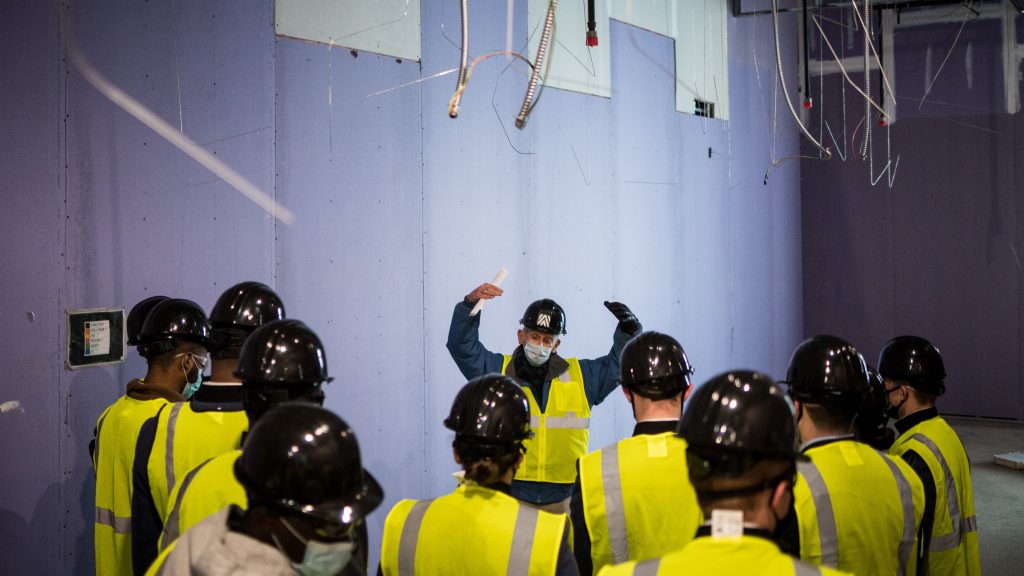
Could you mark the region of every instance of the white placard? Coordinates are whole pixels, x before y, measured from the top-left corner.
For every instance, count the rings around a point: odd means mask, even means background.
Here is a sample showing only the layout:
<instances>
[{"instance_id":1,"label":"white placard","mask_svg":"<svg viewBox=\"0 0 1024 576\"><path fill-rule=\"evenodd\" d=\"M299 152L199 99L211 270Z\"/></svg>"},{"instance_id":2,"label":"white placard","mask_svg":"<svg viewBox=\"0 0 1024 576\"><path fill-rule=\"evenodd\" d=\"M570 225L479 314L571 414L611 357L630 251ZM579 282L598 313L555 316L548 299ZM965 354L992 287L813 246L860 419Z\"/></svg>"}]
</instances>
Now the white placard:
<instances>
[{"instance_id":1,"label":"white placard","mask_svg":"<svg viewBox=\"0 0 1024 576\"><path fill-rule=\"evenodd\" d=\"M85 322L84 346L84 356L93 356L106 355L110 353L110 339L111 333L109 320Z\"/></svg>"}]
</instances>

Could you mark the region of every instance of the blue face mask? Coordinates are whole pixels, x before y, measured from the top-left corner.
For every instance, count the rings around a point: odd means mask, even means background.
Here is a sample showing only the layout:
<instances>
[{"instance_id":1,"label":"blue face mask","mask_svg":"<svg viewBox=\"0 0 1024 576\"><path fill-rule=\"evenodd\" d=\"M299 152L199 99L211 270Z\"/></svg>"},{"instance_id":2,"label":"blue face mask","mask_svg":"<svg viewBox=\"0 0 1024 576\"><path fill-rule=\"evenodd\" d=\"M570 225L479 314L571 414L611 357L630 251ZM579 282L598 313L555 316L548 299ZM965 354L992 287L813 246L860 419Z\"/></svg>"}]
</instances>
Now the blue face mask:
<instances>
[{"instance_id":1,"label":"blue face mask","mask_svg":"<svg viewBox=\"0 0 1024 576\"><path fill-rule=\"evenodd\" d=\"M295 530L285 518L281 518L282 523L299 541L304 543L306 547L302 563L291 563L294 570L302 576L333 576L339 574L350 561L353 555L354 545L352 541L334 542L323 542L315 540L306 540Z\"/></svg>"},{"instance_id":2,"label":"blue face mask","mask_svg":"<svg viewBox=\"0 0 1024 576\"><path fill-rule=\"evenodd\" d=\"M188 372L183 366L182 368L185 373L186 385L183 391L183 396L187 401L200 389L202 382L203 369L205 368L206 362L204 359L194 354L187 354L192 358L196 368L196 379L193 381L188 379Z\"/></svg>"},{"instance_id":3,"label":"blue face mask","mask_svg":"<svg viewBox=\"0 0 1024 576\"><path fill-rule=\"evenodd\" d=\"M536 367L541 366L548 361L553 348L534 344L528 342L524 344L524 352L529 363Z\"/></svg>"}]
</instances>

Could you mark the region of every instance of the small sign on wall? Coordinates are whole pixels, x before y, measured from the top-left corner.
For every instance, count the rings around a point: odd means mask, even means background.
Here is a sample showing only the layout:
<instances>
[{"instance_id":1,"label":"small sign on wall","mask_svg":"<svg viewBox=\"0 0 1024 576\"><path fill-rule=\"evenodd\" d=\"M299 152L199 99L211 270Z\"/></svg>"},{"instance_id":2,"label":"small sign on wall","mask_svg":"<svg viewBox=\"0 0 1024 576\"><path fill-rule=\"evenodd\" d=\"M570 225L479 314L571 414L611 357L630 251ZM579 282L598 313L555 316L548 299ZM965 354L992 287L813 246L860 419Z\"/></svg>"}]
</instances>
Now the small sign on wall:
<instances>
[{"instance_id":1,"label":"small sign on wall","mask_svg":"<svg viewBox=\"0 0 1024 576\"><path fill-rule=\"evenodd\" d=\"M67 310L67 366L72 369L121 363L125 358L126 339L125 330L125 317L123 308L100 308L96 309Z\"/></svg>"}]
</instances>

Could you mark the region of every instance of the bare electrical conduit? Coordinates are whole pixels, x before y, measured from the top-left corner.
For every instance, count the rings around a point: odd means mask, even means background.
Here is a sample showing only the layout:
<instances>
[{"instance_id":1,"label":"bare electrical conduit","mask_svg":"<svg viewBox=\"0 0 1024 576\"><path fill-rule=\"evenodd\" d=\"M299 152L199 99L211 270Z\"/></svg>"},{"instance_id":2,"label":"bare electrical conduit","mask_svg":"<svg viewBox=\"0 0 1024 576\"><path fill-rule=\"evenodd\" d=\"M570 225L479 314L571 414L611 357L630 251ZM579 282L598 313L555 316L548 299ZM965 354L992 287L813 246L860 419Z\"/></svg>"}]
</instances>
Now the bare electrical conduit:
<instances>
[{"instance_id":1,"label":"bare electrical conduit","mask_svg":"<svg viewBox=\"0 0 1024 576\"><path fill-rule=\"evenodd\" d=\"M778 24L778 0L772 0L771 7L774 39L778 77L786 103L794 119L803 135L815 145L824 155L825 159L831 159L832 155L830 149L822 145L818 140L813 137L800 119L792 103L785 80L782 66Z\"/></svg>"},{"instance_id":2,"label":"bare electrical conduit","mask_svg":"<svg viewBox=\"0 0 1024 576\"><path fill-rule=\"evenodd\" d=\"M467 69L469 45L468 16L468 0L461 0L461 50L460 65L457 80L457 89L455 94L449 107L449 114L450 118L457 118L461 102L462 90L467 80Z\"/></svg>"},{"instance_id":3,"label":"bare electrical conduit","mask_svg":"<svg viewBox=\"0 0 1024 576\"><path fill-rule=\"evenodd\" d=\"M538 47L536 58L523 103L515 122L516 127L520 129L524 128L527 117L535 103L536 88L540 78L540 72L545 59L554 24L555 11L557 0L550 0L543 30Z\"/></svg>"}]
</instances>

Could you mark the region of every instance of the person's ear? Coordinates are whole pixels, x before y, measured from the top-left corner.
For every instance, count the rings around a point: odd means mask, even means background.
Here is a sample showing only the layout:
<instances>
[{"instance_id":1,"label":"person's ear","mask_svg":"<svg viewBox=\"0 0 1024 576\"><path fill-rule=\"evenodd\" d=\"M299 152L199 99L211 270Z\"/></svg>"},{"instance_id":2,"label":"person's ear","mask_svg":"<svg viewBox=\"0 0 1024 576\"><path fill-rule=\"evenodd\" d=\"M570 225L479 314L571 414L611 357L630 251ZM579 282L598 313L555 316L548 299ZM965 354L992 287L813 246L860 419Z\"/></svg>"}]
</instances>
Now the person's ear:
<instances>
[{"instance_id":1,"label":"person's ear","mask_svg":"<svg viewBox=\"0 0 1024 576\"><path fill-rule=\"evenodd\" d=\"M458 453L453 446L452 450L453 452L453 456L455 463L461 465L462 461Z\"/></svg>"},{"instance_id":2,"label":"person's ear","mask_svg":"<svg viewBox=\"0 0 1024 576\"><path fill-rule=\"evenodd\" d=\"M777 518L784 518L788 513L792 500L792 481L787 479L776 484L772 491L771 504Z\"/></svg>"},{"instance_id":3,"label":"person's ear","mask_svg":"<svg viewBox=\"0 0 1024 576\"><path fill-rule=\"evenodd\" d=\"M517 332L518 343L520 346L524 346L526 341L526 339L524 330L520 329Z\"/></svg>"},{"instance_id":4,"label":"person's ear","mask_svg":"<svg viewBox=\"0 0 1024 576\"><path fill-rule=\"evenodd\" d=\"M560 338L557 338L555 343L552 348L552 353L554 353L558 348L561 342Z\"/></svg>"},{"instance_id":5,"label":"person's ear","mask_svg":"<svg viewBox=\"0 0 1024 576\"><path fill-rule=\"evenodd\" d=\"M628 402L633 405L634 400L632 392L629 389L622 385L621 389Z\"/></svg>"}]
</instances>

